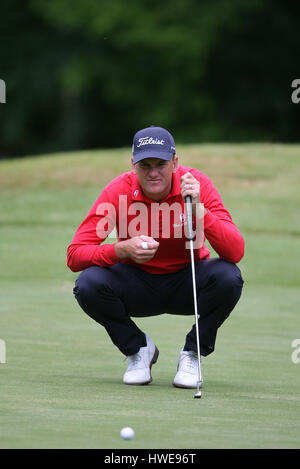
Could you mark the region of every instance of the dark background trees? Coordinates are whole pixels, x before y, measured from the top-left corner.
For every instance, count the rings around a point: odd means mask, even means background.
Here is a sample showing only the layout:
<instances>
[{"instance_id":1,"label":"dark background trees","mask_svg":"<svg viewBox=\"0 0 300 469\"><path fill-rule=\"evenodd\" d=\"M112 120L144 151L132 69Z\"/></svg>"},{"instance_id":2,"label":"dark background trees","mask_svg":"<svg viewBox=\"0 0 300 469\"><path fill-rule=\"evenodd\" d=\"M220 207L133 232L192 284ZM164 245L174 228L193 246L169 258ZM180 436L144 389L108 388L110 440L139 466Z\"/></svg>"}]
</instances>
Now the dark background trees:
<instances>
[{"instance_id":1,"label":"dark background trees","mask_svg":"<svg viewBox=\"0 0 300 469\"><path fill-rule=\"evenodd\" d=\"M1 0L0 47L0 78L5 80L7 89L6 104L0 104L0 157L6 157L87 148L129 146L135 130L152 124L165 126L174 134L177 142L225 141L264 141L299 142L299 122L300 106L291 102L291 82L300 76L300 63L299 6L293 1L223 0L133 0L129 1L119 0Z\"/></svg>"}]
</instances>

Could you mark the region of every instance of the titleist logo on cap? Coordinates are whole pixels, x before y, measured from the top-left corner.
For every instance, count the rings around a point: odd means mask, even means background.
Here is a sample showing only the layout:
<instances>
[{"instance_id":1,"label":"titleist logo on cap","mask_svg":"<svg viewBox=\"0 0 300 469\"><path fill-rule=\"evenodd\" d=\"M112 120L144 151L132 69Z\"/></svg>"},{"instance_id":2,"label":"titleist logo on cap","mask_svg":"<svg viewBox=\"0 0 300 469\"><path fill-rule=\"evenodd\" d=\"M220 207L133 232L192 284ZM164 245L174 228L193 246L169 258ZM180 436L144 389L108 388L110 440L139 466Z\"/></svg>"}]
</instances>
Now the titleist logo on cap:
<instances>
[{"instance_id":1,"label":"titleist logo on cap","mask_svg":"<svg viewBox=\"0 0 300 469\"><path fill-rule=\"evenodd\" d=\"M143 159L150 158L156 158L161 159L168 161L172 159L174 153L176 153L174 140L171 134L165 129L161 127L150 126L137 132L134 136L133 141L132 151L133 155L133 164L135 164Z\"/></svg>"},{"instance_id":2,"label":"titleist logo on cap","mask_svg":"<svg viewBox=\"0 0 300 469\"><path fill-rule=\"evenodd\" d=\"M152 144L163 145L165 141L164 140L160 140L156 138L155 139L152 137L143 137L138 139L139 143L137 146L137 148L138 148L143 145Z\"/></svg>"}]
</instances>

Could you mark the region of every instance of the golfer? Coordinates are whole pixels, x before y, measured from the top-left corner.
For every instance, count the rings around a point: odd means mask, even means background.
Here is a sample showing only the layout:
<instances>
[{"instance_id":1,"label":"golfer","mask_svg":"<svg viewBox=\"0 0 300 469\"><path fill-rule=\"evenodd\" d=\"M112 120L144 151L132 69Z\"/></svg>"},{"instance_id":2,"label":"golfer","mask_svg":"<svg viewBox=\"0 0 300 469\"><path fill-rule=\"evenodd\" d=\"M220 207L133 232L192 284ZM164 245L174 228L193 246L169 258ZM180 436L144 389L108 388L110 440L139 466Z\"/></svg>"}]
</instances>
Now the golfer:
<instances>
[{"instance_id":1,"label":"golfer","mask_svg":"<svg viewBox=\"0 0 300 469\"><path fill-rule=\"evenodd\" d=\"M74 294L84 312L104 327L113 343L128 359L128 365L122 381L129 385L143 385L152 382L151 367L157 360L159 352L152 339L136 325L132 318L153 316L163 314L178 315L194 315L193 291L191 272L191 260L186 233L185 196L191 196L193 213L195 269L198 305L201 357L209 355L214 351L218 329L229 315L240 298L243 282L240 271L236 265L244 255L244 240L224 205L218 192L209 178L197 169L179 165L173 137L167 130L160 127L151 126L137 132L133 140L131 170L117 177L106 186L77 230L67 252L67 264L73 272L81 272L75 283ZM184 388L196 388L198 376L198 363L196 329L195 324L183 339L173 385ZM102 244L115 227L117 234L117 242ZM218 258L210 258L210 252L205 243L206 238L217 254Z\"/></svg>"}]
</instances>

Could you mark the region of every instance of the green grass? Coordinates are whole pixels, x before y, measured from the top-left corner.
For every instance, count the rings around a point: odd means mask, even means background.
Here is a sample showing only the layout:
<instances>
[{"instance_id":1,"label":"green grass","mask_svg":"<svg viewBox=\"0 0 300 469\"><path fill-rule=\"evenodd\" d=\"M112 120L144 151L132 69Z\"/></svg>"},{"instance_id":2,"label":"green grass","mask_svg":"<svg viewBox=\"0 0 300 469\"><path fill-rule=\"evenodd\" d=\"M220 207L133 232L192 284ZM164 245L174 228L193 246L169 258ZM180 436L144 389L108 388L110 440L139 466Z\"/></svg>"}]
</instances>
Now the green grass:
<instances>
[{"instance_id":1,"label":"green grass","mask_svg":"<svg viewBox=\"0 0 300 469\"><path fill-rule=\"evenodd\" d=\"M77 276L66 268L66 249L77 227L106 183L121 172L129 169L129 150L95 151L36 157L0 163L1 296L0 311L0 338L6 341L7 362L0 365L0 448L296 448L300 447L299 405L300 365L292 362L292 341L300 336L300 224L299 213L300 145L249 145L193 145L178 148L182 164L194 166L205 172L213 180L246 240L246 254L240 265L245 282L242 298L230 317L220 329L215 353L203 360L204 387L202 400L193 400L193 391L177 389L171 385L176 369L179 350L192 323L192 317L164 316L136 320L137 324L152 336L160 350L159 362L153 367L153 382L147 387L123 386L122 377L126 367L123 357L111 343L104 330L81 311L72 294L73 283ZM136 437L131 441L123 441L118 434L123 426L133 426Z\"/></svg>"}]
</instances>

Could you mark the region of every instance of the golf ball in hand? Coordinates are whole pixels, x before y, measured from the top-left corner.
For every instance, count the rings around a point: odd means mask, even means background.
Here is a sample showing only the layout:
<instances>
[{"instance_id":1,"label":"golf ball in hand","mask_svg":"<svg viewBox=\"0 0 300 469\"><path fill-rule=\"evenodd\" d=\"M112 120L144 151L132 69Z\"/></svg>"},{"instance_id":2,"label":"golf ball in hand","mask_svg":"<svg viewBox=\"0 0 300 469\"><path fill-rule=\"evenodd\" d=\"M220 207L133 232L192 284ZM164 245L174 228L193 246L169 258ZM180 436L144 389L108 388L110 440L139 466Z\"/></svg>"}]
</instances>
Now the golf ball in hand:
<instances>
[{"instance_id":1,"label":"golf ball in hand","mask_svg":"<svg viewBox=\"0 0 300 469\"><path fill-rule=\"evenodd\" d=\"M134 436L134 430L130 427L124 427L120 432L121 437L126 440L132 439Z\"/></svg>"}]
</instances>

